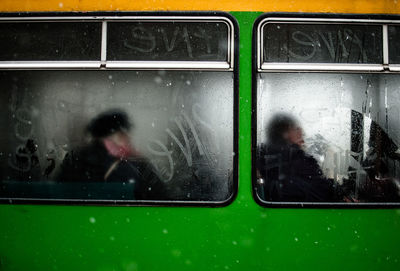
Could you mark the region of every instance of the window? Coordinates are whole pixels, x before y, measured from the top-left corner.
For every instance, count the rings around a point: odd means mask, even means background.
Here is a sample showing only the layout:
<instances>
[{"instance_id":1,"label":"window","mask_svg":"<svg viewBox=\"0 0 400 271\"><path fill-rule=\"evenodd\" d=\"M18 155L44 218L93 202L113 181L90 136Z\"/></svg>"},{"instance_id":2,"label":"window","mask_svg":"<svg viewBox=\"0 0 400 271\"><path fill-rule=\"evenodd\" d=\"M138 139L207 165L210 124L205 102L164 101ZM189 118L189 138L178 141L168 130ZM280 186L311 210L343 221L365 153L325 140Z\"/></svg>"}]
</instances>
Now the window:
<instances>
[{"instance_id":1,"label":"window","mask_svg":"<svg viewBox=\"0 0 400 271\"><path fill-rule=\"evenodd\" d=\"M1 99L2 107L1 120L3 131L0 136L0 196L3 200L83 202L127 204L221 204L231 200L237 185L236 175L235 102L236 96L234 56L234 24L222 13L221 16L165 16L95 17L3 18L0 26L8 30L2 33L2 38L14 41L12 46L6 45L0 63ZM64 31L53 32L60 26Z\"/></svg>"},{"instance_id":2,"label":"window","mask_svg":"<svg viewBox=\"0 0 400 271\"><path fill-rule=\"evenodd\" d=\"M397 29L396 22L390 21L341 18L299 18L263 17L256 26L257 57L254 74L256 85L254 94L256 113L253 124L257 127L253 136L253 188L257 201L262 204L285 206L397 206L400 201L400 145L399 114L397 106L399 100L397 96L399 77L396 73L396 55L395 38Z\"/></svg>"}]
</instances>

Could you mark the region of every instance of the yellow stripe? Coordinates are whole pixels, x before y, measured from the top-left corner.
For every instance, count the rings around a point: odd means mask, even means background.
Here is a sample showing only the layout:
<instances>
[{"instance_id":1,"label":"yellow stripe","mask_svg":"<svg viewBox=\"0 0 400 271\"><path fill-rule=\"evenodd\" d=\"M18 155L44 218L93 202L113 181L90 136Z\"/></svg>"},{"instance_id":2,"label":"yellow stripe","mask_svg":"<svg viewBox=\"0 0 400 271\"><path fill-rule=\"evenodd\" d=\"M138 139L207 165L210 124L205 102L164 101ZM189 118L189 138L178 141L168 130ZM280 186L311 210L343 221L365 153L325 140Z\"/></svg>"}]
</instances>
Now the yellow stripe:
<instances>
[{"instance_id":1,"label":"yellow stripe","mask_svg":"<svg viewBox=\"0 0 400 271\"><path fill-rule=\"evenodd\" d=\"M131 11L142 11L159 10L163 11L186 10L209 10L234 11L295 12L318 12L341 13L383 13L400 14L400 0L0 0L0 11L5 12L28 11Z\"/></svg>"}]
</instances>

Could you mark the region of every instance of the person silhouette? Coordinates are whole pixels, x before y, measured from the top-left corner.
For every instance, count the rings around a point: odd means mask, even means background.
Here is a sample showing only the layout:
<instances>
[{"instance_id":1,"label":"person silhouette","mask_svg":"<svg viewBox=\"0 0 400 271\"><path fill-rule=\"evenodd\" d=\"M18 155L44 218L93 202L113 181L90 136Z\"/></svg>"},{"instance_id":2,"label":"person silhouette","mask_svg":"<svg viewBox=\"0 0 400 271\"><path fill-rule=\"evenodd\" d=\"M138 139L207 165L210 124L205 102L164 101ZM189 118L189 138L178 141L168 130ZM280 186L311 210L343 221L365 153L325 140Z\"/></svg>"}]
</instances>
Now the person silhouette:
<instances>
[{"instance_id":1,"label":"person silhouette","mask_svg":"<svg viewBox=\"0 0 400 271\"><path fill-rule=\"evenodd\" d=\"M263 179L262 188L263 200L271 201L290 202L326 202L333 201L335 194L332 180L325 178L316 160L310 155L306 153L303 149L304 142L302 129L294 117L288 114L281 113L273 116L267 127L267 144L263 144L258 147L257 160L257 170L259 177Z\"/></svg>"},{"instance_id":2,"label":"person silhouette","mask_svg":"<svg viewBox=\"0 0 400 271\"><path fill-rule=\"evenodd\" d=\"M117 109L113 109L100 114L89 123L86 128L86 132L90 135L91 139L89 144L67 153L61 165L57 180L61 182L117 182L134 184L135 199L164 199L166 192L163 184L155 173L151 165L134 147L128 133L132 126L127 114L123 111Z\"/></svg>"}]
</instances>

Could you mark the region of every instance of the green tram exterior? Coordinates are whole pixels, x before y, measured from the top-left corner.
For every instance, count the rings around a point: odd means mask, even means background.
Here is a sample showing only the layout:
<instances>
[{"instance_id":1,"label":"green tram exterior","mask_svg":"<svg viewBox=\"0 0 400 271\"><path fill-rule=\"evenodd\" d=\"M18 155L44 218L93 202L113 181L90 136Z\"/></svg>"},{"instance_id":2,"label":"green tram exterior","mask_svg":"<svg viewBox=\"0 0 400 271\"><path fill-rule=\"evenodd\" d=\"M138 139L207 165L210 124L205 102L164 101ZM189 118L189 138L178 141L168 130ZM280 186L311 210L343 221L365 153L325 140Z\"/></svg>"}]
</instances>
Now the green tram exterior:
<instances>
[{"instance_id":1,"label":"green tram exterior","mask_svg":"<svg viewBox=\"0 0 400 271\"><path fill-rule=\"evenodd\" d=\"M261 12L230 12L238 23L240 31L239 62L238 133L238 187L236 197L227 206L156 206L118 206L74 204L26 204L4 203L0 205L0 270L96 270L100 271L139 270L396 270L400 268L400 208L351 208L336 206L312 207L272 207L259 205L254 198L252 184L252 129L253 35L253 25Z\"/></svg>"}]
</instances>

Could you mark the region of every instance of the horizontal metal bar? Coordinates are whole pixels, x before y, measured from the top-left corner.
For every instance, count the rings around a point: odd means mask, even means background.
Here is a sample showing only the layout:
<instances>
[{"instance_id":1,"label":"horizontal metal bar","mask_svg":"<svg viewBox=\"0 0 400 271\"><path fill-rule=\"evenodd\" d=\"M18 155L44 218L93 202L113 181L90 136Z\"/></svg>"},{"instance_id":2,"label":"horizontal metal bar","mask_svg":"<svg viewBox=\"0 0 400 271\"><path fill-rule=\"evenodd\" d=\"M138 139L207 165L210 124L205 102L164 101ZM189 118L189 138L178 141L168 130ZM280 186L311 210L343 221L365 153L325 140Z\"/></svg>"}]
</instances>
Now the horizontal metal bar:
<instances>
[{"instance_id":1,"label":"horizontal metal bar","mask_svg":"<svg viewBox=\"0 0 400 271\"><path fill-rule=\"evenodd\" d=\"M200 61L196 62L188 61L105 61L105 69L196 69L219 70L233 70L228 62L222 62ZM45 69L49 68L54 69L100 69L101 65L101 61L0 61L0 69Z\"/></svg>"},{"instance_id":2,"label":"horizontal metal bar","mask_svg":"<svg viewBox=\"0 0 400 271\"><path fill-rule=\"evenodd\" d=\"M208 69L225 70L229 70L232 68L228 62L222 62L200 61L196 62L192 61L106 61L106 68L113 69L126 69L124 68L133 69Z\"/></svg>"},{"instance_id":3,"label":"horizontal metal bar","mask_svg":"<svg viewBox=\"0 0 400 271\"><path fill-rule=\"evenodd\" d=\"M0 61L0 69L30 69L51 68L100 68L102 62L98 61Z\"/></svg>"},{"instance_id":4,"label":"horizontal metal bar","mask_svg":"<svg viewBox=\"0 0 400 271\"><path fill-rule=\"evenodd\" d=\"M390 64L389 66L388 64L389 71L396 71L396 72L400 71L400 64Z\"/></svg>"},{"instance_id":5,"label":"horizontal metal bar","mask_svg":"<svg viewBox=\"0 0 400 271\"><path fill-rule=\"evenodd\" d=\"M324 64L316 63L318 64L306 63L262 63L260 72L264 72L270 70L295 70L302 71L306 70L317 71L384 71L384 66L380 64Z\"/></svg>"}]
</instances>

